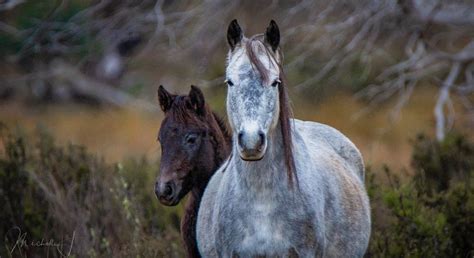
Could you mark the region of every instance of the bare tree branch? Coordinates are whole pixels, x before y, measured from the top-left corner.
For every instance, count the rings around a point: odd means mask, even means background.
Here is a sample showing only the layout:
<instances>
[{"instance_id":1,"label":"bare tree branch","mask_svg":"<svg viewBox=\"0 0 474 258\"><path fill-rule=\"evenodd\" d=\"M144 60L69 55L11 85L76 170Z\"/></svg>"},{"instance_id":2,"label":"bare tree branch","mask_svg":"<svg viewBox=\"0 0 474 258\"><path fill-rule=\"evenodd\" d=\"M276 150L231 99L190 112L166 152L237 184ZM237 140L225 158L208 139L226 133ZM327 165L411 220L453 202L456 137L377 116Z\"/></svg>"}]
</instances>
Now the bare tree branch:
<instances>
[{"instance_id":1,"label":"bare tree branch","mask_svg":"<svg viewBox=\"0 0 474 258\"><path fill-rule=\"evenodd\" d=\"M461 62L455 62L451 67L450 71L448 75L442 85L438 99L435 107L434 112L436 119L436 136L439 141L443 140L445 136L445 129L446 125L444 111L444 106L447 104L445 103L450 101L450 90L454 83L460 72L461 66Z\"/></svg>"}]
</instances>

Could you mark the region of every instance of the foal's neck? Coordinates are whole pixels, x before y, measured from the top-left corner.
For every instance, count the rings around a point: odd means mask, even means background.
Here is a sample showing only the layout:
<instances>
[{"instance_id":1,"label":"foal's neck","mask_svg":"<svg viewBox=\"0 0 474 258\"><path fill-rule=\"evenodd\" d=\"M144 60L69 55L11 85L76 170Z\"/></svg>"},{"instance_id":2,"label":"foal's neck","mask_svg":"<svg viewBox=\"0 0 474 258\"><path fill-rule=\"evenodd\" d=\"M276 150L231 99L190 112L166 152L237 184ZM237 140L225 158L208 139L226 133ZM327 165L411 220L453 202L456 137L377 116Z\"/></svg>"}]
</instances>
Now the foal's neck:
<instances>
[{"instance_id":1,"label":"foal's neck","mask_svg":"<svg viewBox=\"0 0 474 258\"><path fill-rule=\"evenodd\" d=\"M185 213L181 223L181 227L182 235L188 257L193 258L201 257L198 250L196 240L196 228L197 216L203 194L206 187L211 177L228 155L230 150L229 149L230 140L224 124L216 115L212 113L210 124L215 126L211 126L212 130L211 135L211 141L214 151L214 158L212 159L214 163L209 170L192 171L200 176L195 182L185 206Z\"/></svg>"},{"instance_id":2,"label":"foal's neck","mask_svg":"<svg viewBox=\"0 0 474 258\"><path fill-rule=\"evenodd\" d=\"M214 156L212 160L213 164L209 168L211 169L202 169L202 171L194 171L197 175L201 175L196 179L195 184L191 190L192 200L198 204L194 207L198 210L199 204L205 189L210 179L214 173L228 156L230 151L231 137L228 132L227 128L224 122L212 111L208 110L207 122L210 126L210 133L209 137L214 151Z\"/></svg>"}]
</instances>

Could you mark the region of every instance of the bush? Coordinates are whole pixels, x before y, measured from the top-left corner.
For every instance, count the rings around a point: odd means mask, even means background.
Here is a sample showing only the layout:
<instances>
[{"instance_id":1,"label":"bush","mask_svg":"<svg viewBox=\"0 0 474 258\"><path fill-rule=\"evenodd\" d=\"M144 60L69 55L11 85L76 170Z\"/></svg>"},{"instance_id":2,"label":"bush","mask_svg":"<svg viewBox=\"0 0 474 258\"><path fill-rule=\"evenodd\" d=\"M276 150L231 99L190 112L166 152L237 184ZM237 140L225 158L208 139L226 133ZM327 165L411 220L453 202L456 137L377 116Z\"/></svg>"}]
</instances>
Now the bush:
<instances>
[{"instance_id":1,"label":"bush","mask_svg":"<svg viewBox=\"0 0 474 258\"><path fill-rule=\"evenodd\" d=\"M0 156L0 206L3 210L0 214L0 234L4 240L0 248L0 257L24 257L39 256L60 257L70 251L72 255L80 257L90 257L141 256L148 257L181 256L182 251L177 224L180 208L170 209L159 205L153 193L153 182L157 167L143 159L139 161L130 160L122 164L107 165L103 160L92 155L83 147L71 144L65 147L56 145L51 136L41 130L35 134L35 141L20 133L12 133L3 128L2 133L3 152Z\"/></svg>"},{"instance_id":2,"label":"bush","mask_svg":"<svg viewBox=\"0 0 474 258\"><path fill-rule=\"evenodd\" d=\"M40 130L31 138L20 132L13 133L4 128L1 131L0 178L0 234L3 238L0 247L0 257L60 257L68 252L72 242L71 255L79 257L176 257L184 255L179 235L179 219L183 207L171 208L159 205L153 193L153 184L157 169L156 164L149 163L146 159L132 160L110 165L90 153L83 147L71 144L64 147L58 146L47 132ZM448 136L441 144L421 134L413 142L412 168L414 175L403 181L386 166L382 172L387 175L387 183L380 183L375 173L369 168L367 172L367 190L371 199L373 222L372 236L367 257L471 257L474 252L473 238L474 234L474 178L473 174L474 144L465 137L456 134Z\"/></svg>"},{"instance_id":3,"label":"bush","mask_svg":"<svg viewBox=\"0 0 474 258\"><path fill-rule=\"evenodd\" d=\"M419 135L413 143L412 165L414 176L409 182L402 184L399 179L389 168L384 168L389 182L388 186L379 185L375 186L373 175L368 177L368 188L372 193L372 200L373 214L375 219L369 252L369 256L384 257L471 257L474 253L474 190L472 186L474 182L474 144L461 135L455 134L449 136L442 142L438 142L423 135Z\"/></svg>"}]
</instances>

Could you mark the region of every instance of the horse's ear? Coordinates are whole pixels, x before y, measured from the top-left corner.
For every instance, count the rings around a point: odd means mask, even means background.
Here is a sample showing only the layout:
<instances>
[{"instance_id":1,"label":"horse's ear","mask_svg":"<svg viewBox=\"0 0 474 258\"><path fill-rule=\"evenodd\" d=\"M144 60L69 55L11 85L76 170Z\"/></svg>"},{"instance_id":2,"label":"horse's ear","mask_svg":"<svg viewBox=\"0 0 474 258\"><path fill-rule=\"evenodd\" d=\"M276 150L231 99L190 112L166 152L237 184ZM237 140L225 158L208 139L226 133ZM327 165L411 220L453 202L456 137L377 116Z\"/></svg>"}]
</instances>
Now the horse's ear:
<instances>
[{"instance_id":1,"label":"horse's ear","mask_svg":"<svg viewBox=\"0 0 474 258\"><path fill-rule=\"evenodd\" d=\"M191 89L189 93L190 103L193 110L199 115L203 115L205 111L205 101L204 96L201 90L197 87L193 85L191 85Z\"/></svg>"},{"instance_id":2,"label":"horse's ear","mask_svg":"<svg viewBox=\"0 0 474 258\"><path fill-rule=\"evenodd\" d=\"M227 36L227 40L232 51L235 49L236 45L240 43L243 37L243 33L236 19L232 20L228 27Z\"/></svg>"},{"instance_id":3,"label":"horse's ear","mask_svg":"<svg viewBox=\"0 0 474 258\"><path fill-rule=\"evenodd\" d=\"M174 96L167 91L162 85L160 85L158 91L158 101L163 112L167 112L170 109L173 102Z\"/></svg>"},{"instance_id":4,"label":"horse's ear","mask_svg":"<svg viewBox=\"0 0 474 258\"><path fill-rule=\"evenodd\" d=\"M266 30L264 38L266 43L270 45L273 51L276 51L279 45L280 41L280 32L278 26L274 20L271 20L270 24L269 25Z\"/></svg>"}]
</instances>

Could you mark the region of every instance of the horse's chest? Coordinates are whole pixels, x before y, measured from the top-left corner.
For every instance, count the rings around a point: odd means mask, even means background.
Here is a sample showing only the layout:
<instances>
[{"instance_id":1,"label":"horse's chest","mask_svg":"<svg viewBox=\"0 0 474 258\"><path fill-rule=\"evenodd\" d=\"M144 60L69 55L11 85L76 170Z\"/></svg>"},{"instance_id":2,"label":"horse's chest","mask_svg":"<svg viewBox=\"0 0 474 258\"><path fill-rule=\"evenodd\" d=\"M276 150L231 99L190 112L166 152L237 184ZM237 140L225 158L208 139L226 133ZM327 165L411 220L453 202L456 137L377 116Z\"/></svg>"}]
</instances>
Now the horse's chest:
<instances>
[{"instance_id":1,"label":"horse's chest","mask_svg":"<svg viewBox=\"0 0 474 258\"><path fill-rule=\"evenodd\" d=\"M224 213L229 216L222 225L225 229L222 232L227 236L221 239L228 239L227 243L222 242L222 244L231 247L229 251L242 257L258 255L272 256L290 252L300 246L304 245L304 237L297 237L305 234L313 235L310 219L301 207L293 207L287 203L282 203L270 198L266 199L248 201L244 201L234 207L230 207L229 212Z\"/></svg>"},{"instance_id":2,"label":"horse's chest","mask_svg":"<svg viewBox=\"0 0 474 258\"><path fill-rule=\"evenodd\" d=\"M270 250L279 247L289 246L289 240L283 236L286 228L286 224L281 216L278 215L279 207L271 203L256 203L251 206L247 216L243 216L237 223L242 229L242 240L239 248L243 250L264 249L268 249Z\"/></svg>"}]
</instances>

